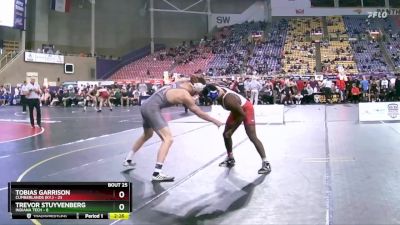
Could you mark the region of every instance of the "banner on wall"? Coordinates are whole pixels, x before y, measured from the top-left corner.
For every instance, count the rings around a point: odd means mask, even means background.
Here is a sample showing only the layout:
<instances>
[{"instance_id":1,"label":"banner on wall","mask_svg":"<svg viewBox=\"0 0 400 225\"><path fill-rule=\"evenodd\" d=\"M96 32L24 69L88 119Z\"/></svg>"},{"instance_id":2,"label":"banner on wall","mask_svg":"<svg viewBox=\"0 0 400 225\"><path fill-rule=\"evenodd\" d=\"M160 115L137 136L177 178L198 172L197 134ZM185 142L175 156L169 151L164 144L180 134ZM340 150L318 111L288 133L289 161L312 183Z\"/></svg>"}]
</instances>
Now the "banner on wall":
<instances>
[{"instance_id":1,"label":"banner on wall","mask_svg":"<svg viewBox=\"0 0 400 225\"><path fill-rule=\"evenodd\" d=\"M26 0L15 0L14 15L14 28L22 30L26 30L25 23L25 19L26 17L25 12Z\"/></svg>"},{"instance_id":2,"label":"banner on wall","mask_svg":"<svg viewBox=\"0 0 400 225\"><path fill-rule=\"evenodd\" d=\"M396 16L395 18L395 22L398 27L400 27L400 16Z\"/></svg>"},{"instance_id":3,"label":"banner on wall","mask_svg":"<svg viewBox=\"0 0 400 225\"><path fill-rule=\"evenodd\" d=\"M62 55L57 55L41 53L27 52L25 52L25 58L24 56L25 62L32 62L45 63L60 64L64 64L64 56Z\"/></svg>"},{"instance_id":4,"label":"banner on wall","mask_svg":"<svg viewBox=\"0 0 400 225\"><path fill-rule=\"evenodd\" d=\"M26 0L1 0L0 13L0 26L5 26L14 28L22 30L25 30L26 19Z\"/></svg>"},{"instance_id":5,"label":"banner on wall","mask_svg":"<svg viewBox=\"0 0 400 225\"><path fill-rule=\"evenodd\" d=\"M247 22L253 21L257 22L258 21L265 21L266 17L265 16L265 12L264 5L262 1L256 1L256 2L243 12L240 14L212 14L211 17L211 27L221 27L244 23L244 22L249 21Z\"/></svg>"},{"instance_id":6,"label":"banner on wall","mask_svg":"<svg viewBox=\"0 0 400 225\"><path fill-rule=\"evenodd\" d=\"M376 102L372 103L359 103L359 120L360 122L383 121L400 121L400 114L399 110L400 106L400 102Z\"/></svg>"},{"instance_id":7,"label":"banner on wall","mask_svg":"<svg viewBox=\"0 0 400 225\"><path fill-rule=\"evenodd\" d=\"M296 9L296 14L299 15L304 15L304 9Z\"/></svg>"},{"instance_id":8,"label":"banner on wall","mask_svg":"<svg viewBox=\"0 0 400 225\"><path fill-rule=\"evenodd\" d=\"M55 11L67 13L70 12L71 6L71 1L73 0L51 0L51 9Z\"/></svg>"}]
</instances>

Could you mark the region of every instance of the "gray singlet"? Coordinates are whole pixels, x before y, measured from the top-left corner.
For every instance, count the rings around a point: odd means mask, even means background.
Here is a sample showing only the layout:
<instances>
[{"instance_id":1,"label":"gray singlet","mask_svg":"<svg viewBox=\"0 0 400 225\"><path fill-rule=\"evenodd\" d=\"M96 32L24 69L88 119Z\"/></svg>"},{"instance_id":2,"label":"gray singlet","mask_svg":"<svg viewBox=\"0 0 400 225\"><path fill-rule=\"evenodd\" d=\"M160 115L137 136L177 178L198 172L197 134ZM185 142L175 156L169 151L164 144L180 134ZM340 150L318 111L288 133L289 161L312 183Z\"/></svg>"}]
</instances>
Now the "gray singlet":
<instances>
[{"instance_id":1,"label":"gray singlet","mask_svg":"<svg viewBox=\"0 0 400 225\"><path fill-rule=\"evenodd\" d=\"M176 83L163 87L152 95L141 104L141 113L143 120L143 128L151 128L156 131L168 126L168 124L163 117L161 113L161 109L175 105L174 104L169 103L166 97L167 90L181 88L180 82L176 82Z\"/></svg>"}]
</instances>

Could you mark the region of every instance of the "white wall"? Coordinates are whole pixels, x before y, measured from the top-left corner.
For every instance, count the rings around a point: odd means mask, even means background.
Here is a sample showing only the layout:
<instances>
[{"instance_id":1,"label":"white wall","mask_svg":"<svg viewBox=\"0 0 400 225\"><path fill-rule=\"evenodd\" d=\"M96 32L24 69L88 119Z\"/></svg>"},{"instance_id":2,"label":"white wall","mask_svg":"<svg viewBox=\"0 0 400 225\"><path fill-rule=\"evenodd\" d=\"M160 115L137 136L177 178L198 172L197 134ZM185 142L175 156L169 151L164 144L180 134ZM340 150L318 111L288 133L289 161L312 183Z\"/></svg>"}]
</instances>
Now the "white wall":
<instances>
[{"instance_id":1,"label":"white wall","mask_svg":"<svg viewBox=\"0 0 400 225\"><path fill-rule=\"evenodd\" d=\"M240 14L251 6L255 2L261 0L211 0L211 5L212 13L223 14Z\"/></svg>"},{"instance_id":2,"label":"white wall","mask_svg":"<svg viewBox=\"0 0 400 225\"><path fill-rule=\"evenodd\" d=\"M374 11L378 8L364 8L362 9L357 7L353 8L352 7L348 8L335 8L315 7L311 7L311 4L310 0L271 0L272 8L272 16L323 16L346 15L368 15L368 12ZM300 13L304 11L304 13Z\"/></svg>"}]
</instances>

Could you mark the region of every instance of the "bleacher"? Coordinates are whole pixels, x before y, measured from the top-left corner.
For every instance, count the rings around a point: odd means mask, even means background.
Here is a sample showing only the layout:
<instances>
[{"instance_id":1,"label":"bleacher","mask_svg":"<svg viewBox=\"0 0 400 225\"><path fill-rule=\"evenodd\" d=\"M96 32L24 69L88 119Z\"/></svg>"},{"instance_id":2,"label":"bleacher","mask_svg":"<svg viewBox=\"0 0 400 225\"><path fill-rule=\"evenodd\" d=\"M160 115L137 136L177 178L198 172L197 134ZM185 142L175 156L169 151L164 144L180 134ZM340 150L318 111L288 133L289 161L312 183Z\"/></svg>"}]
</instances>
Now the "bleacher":
<instances>
[{"instance_id":1,"label":"bleacher","mask_svg":"<svg viewBox=\"0 0 400 225\"><path fill-rule=\"evenodd\" d=\"M342 39L344 40L348 40L349 37L348 36L345 25L343 21L343 17L341 16L328 16L327 19L327 28L330 40L334 39L338 40Z\"/></svg>"},{"instance_id":2,"label":"bleacher","mask_svg":"<svg viewBox=\"0 0 400 225\"><path fill-rule=\"evenodd\" d=\"M281 20L278 22L273 23L270 31L266 35L266 43L259 44L254 47L253 52L253 56L247 64L253 67L259 67L266 66L266 72L271 73L280 72L282 68L281 61L283 48L285 39L286 39L287 31L288 24L286 20Z\"/></svg>"},{"instance_id":3,"label":"bleacher","mask_svg":"<svg viewBox=\"0 0 400 225\"><path fill-rule=\"evenodd\" d=\"M3 54L5 53L14 52L18 52L19 50L19 43L18 41L6 40L1 41L3 42Z\"/></svg>"},{"instance_id":4,"label":"bleacher","mask_svg":"<svg viewBox=\"0 0 400 225\"><path fill-rule=\"evenodd\" d=\"M371 39L370 31L382 31L386 32L392 27L390 19L384 20L367 20L366 16L327 16L325 29L323 19L316 17L304 18L299 18L287 20L283 19L272 24L270 30L263 35L262 41L256 43L251 37L251 33L265 30L264 24L260 22L248 22L223 28L215 32L213 40L203 41L194 48L199 51L192 55L189 60L181 61L169 56L161 60L159 52L153 55L147 56L135 62L128 64L114 74L111 79L117 80L155 78L161 77L164 71L183 74L204 73L219 75L239 74L245 72L256 71L262 74L272 73L305 74L312 74L316 72L316 50L313 40L327 30L329 37L321 37L321 46L320 50L323 73L334 73L339 65L343 66L347 72L353 74L375 72L389 72L390 68L386 64L385 60L378 42ZM393 36L388 35L385 47L397 67L400 67L400 33ZM187 58L189 49L193 50L193 46L188 48L182 58Z\"/></svg>"},{"instance_id":5,"label":"bleacher","mask_svg":"<svg viewBox=\"0 0 400 225\"><path fill-rule=\"evenodd\" d=\"M385 47L388 53L396 68L400 68L400 34L398 33L394 35L394 37L390 35L388 35Z\"/></svg>"},{"instance_id":6,"label":"bleacher","mask_svg":"<svg viewBox=\"0 0 400 225\"><path fill-rule=\"evenodd\" d=\"M386 64L380 48L379 47L379 43L375 41L361 40L353 43L353 47L355 51L355 57L358 63L358 69L362 72L388 72L389 70L387 64Z\"/></svg>"},{"instance_id":7,"label":"bleacher","mask_svg":"<svg viewBox=\"0 0 400 225\"><path fill-rule=\"evenodd\" d=\"M400 16L396 16L398 17L389 17L388 25L388 31L386 32L386 36L384 40L385 45L384 46L389 56L393 62L395 67L400 70Z\"/></svg>"},{"instance_id":8,"label":"bleacher","mask_svg":"<svg viewBox=\"0 0 400 225\"><path fill-rule=\"evenodd\" d=\"M123 67L115 73L114 73L110 79L115 80L126 80L135 79L156 78L162 78L163 71L168 71L173 64L173 60L169 58L165 58L164 60L160 60L160 51L151 55L145 57L129 64Z\"/></svg>"},{"instance_id":9,"label":"bleacher","mask_svg":"<svg viewBox=\"0 0 400 225\"><path fill-rule=\"evenodd\" d=\"M338 65L342 65L348 73L357 74L358 72L356 63L354 59L353 50L349 42L349 37L346 31L345 25L341 16L328 16L327 19L327 27L330 40L329 42L324 42L321 46L321 59L323 66L323 72L333 73L337 69Z\"/></svg>"},{"instance_id":10,"label":"bleacher","mask_svg":"<svg viewBox=\"0 0 400 225\"><path fill-rule=\"evenodd\" d=\"M233 25L230 29L229 35L224 39L217 41L218 45L217 49L213 49L216 54L213 60L208 64L207 69L211 69L215 71L223 69L226 73L239 73L246 67L245 62L249 56L251 43L251 39L250 37L253 32L263 31L265 29L263 23L259 22L245 22L247 23Z\"/></svg>"},{"instance_id":11,"label":"bleacher","mask_svg":"<svg viewBox=\"0 0 400 225\"><path fill-rule=\"evenodd\" d=\"M312 33L322 33L322 20L319 18L298 18L289 20L287 37L286 38L284 49L284 53L283 68L286 73L299 74L314 73L316 70L315 49L315 45L311 43L311 41L306 39L309 38Z\"/></svg>"},{"instance_id":12,"label":"bleacher","mask_svg":"<svg viewBox=\"0 0 400 225\"><path fill-rule=\"evenodd\" d=\"M357 74L358 72L356 64L354 61L352 50L348 41L331 41L321 46L321 50L322 62L325 69L329 71L334 71L338 65L342 65L346 70L349 73Z\"/></svg>"},{"instance_id":13,"label":"bleacher","mask_svg":"<svg viewBox=\"0 0 400 225\"><path fill-rule=\"evenodd\" d=\"M352 47L354 51L354 56L357 63L357 67L360 72L388 72L389 70L388 66L386 65L385 60L380 48L379 43L371 38L371 32L377 32L386 31L391 26L389 20L370 20L365 16L345 16L344 21L346 25L347 31L349 35L354 41L350 41Z\"/></svg>"},{"instance_id":14,"label":"bleacher","mask_svg":"<svg viewBox=\"0 0 400 225\"><path fill-rule=\"evenodd\" d=\"M204 53L195 58L191 61L190 62L181 64L175 67L171 72L176 73L188 75L196 73L198 71L202 71L203 73L205 69L210 62L214 59L214 55L211 53Z\"/></svg>"}]
</instances>

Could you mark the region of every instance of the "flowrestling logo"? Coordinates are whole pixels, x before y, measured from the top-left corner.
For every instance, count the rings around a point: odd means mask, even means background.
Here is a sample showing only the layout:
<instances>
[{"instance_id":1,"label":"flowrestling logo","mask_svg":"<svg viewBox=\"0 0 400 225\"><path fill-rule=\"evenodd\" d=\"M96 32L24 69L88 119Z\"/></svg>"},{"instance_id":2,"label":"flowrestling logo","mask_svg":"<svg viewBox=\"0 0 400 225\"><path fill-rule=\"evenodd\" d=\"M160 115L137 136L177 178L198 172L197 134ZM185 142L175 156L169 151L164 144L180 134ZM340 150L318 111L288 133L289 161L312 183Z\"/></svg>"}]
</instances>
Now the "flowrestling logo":
<instances>
[{"instance_id":1,"label":"flowrestling logo","mask_svg":"<svg viewBox=\"0 0 400 225\"><path fill-rule=\"evenodd\" d=\"M394 104L394 103L392 104L388 104L388 114L391 118L396 119L399 114L399 109L398 104Z\"/></svg>"},{"instance_id":2,"label":"flowrestling logo","mask_svg":"<svg viewBox=\"0 0 400 225\"><path fill-rule=\"evenodd\" d=\"M388 17L388 16L395 15L400 15L400 9L396 8L387 8L385 9L377 9L376 11L368 12L368 18L375 18L384 19Z\"/></svg>"}]
</instances>

